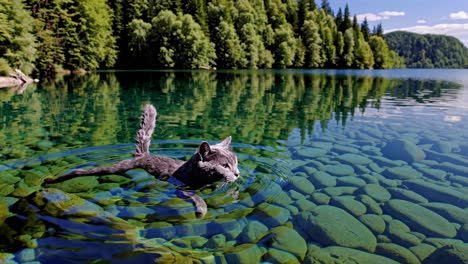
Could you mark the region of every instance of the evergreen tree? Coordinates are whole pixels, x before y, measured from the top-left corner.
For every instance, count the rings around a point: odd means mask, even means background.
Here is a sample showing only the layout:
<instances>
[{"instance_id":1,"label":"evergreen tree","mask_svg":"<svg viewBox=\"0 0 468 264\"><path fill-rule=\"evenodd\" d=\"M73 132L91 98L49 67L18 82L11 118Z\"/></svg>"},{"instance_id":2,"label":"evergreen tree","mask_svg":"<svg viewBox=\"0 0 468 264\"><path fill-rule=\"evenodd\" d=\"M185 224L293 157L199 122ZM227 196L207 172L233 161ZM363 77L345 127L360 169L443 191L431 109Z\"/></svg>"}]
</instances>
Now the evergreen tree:
<instances>
[{"instance_id":1,"label":"evergreen tree","mask_svg":"<svg viewBox=\"0 0 468 264\"><path fill-rule=\"evenodd\" d=\"M361 31L363 34L365 40L368 41L369 41L370 37L370 29L368 23L367 18L364 18L364 20L361 25Z\"/></svg>"},{"instance_id":2,"label":"evergreen tree","mask_svg":"<svg viewBox=\"0 0 468 264\"><path fill-rule=\"evenodd\" d=\"M9 66L20 69L29 74L34 68L33 63L36 56L36 40L33 34L33 20L30 13L21 0L0 0L0 58L4 58L4 60L8 62Z\"/></svg>"},{"instance_id":3,"label":"evergreen tree","mask_svg":"<svg viewBox=\"0 0 468 264\"><path fill-rule=\"evenodd\" d=\"M336 25L341 32L342 26L342 25L344 21L343 13L341 7L338 10L338 11L336 15L335 21Z\"/></svg>"},{"instance_id":4,"label":"evergreen tree","mask_svg":"<svg viewBox=\"0 0 468 264\"><path fill-rule=\"evenodd\" d=\"M321 9L325 11L326 13L331 15L333 16L334 14L332 9L328 0L322 0L321 7Z\"/></svg>"},{"instance_id":5,"label":"evergreen tree","mask_svg":"<svg viewBox=\"0 0 468 264\"><path fill-rule=\"evenodd\" d=\"M322 66L323 61L321 55L321 51L322 41L319 32L319 28L315 20L315 16L314 12L309 12L307 18L304 22L303 29L302 27L304 45L306 50L305 53L305 58L304 65L309 68L318 68Z\"/></svg>"},{"instance_id":6,"label":"evergreen tree","mask_svg":"<svg viewBox=\"0 0 468 264\"><path fill-rule=\"evenodd\" d=\"M345 31L344 36L344 47L343 52L342 67L344 68L348 68L352 67L354 60L355 60L354 55L355 44L354 37L354 33L352 29L350 28Z\"/></svg>"},{"instance_id":7,"label":"evergreen tree","mask_svg":"<svg viewBox=\"0 0 468 264\"><path fill-rule=\"evenodd\" d=\"M351 17L349 8L347 4L346 4L344 12L344 16L343 21L340 28L338 29L342 32L344 32L348 29L352 27Z\"/></svg>"},{"instance_id":8,"label":"evergreen tree","mask_svg":"<svg viewBox=\"0 0 468 264\"><path fill-rule=\"evenodd\" d=\"M216 29L216 33L214 39L216 47L217 61L217 65L219 68L230 69L235 69L244 67L246 65L245 56L244 52L241 46L240 40L236 31L233 25L222 20L219 25Z\"/></svg>"}]
</instances>

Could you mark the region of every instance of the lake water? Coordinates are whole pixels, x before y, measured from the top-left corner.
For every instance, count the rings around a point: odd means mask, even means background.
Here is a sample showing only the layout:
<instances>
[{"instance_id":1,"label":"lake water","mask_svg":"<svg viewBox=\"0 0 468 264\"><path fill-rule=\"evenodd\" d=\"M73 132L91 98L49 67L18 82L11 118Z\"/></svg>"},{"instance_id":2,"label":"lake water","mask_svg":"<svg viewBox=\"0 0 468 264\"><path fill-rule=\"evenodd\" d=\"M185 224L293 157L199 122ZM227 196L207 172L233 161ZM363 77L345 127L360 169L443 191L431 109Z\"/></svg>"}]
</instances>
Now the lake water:
<instances>
[{"instance_id":1,"label":"lake water","mask_svg":"<svg viewBox=\"0 0 468 264\"><path fill-rule=\"evenodd\" d=\"M171 263L350 263L443 263L456 263L468 253L468 70L416 70L348 71L285 70L281 71L181 71L103 72L58 79L29 86L26 90L0 88L0 263L19 263L35 261L45 263L139 263L152 262ZM132 157L134 139L142 108L147 103L153 103L158 110L157 125L151 147L151 153L185 159L191 155L202 140L215 143L231 135L233 139L232 147L238 156L241 178L235 182L197 191L208 204L208 214L202 219L196 218L194 205L190 201L177 197L175 185L157 180L143 170L132 170L123 175L94 176L79 178L55 185L41 186L43 178L60 176L73 169L106 165Z\"/></svg>"}]
</instances>

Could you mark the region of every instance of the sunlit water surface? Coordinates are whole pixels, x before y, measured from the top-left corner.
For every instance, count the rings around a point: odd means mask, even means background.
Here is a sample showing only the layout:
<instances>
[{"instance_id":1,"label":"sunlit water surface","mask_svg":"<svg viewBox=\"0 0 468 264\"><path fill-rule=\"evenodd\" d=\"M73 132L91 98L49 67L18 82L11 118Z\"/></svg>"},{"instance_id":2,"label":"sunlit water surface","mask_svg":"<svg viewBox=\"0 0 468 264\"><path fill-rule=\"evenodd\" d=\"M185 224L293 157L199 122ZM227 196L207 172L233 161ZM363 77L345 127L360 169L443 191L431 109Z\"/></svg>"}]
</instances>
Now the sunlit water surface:
<instances>
[{"instance_id":1,"label":"sunlit water surface","mask_svg":"<svg viewBox=\"0 0 468 264\"><path fill-rule=\"evenodd\" d=\"M373 263L392 261L414 263L431 260L433 253L447 245L464 244L465 254L468 238L468 70L325 71L303 70L279 71L186 71L106 72L63 78L30 86L26 90L0 89L0 250L0 262L18 263L34 261L49 263L112 262L158 262L255 263L259 262L282 263L337 263L344 260ZM132 158L134 134L138 126L142 107L147 103L153 103L158 110L157 125L151 147L151 153L184 159L193 154L202 139L215 144L231 134L233 138L232 148L238 154L241 177L236 183L214 185L196 192L206 200L209 212L203 219L196 218L194 204L177 196L177 185L157 180L143 170L130 170L125 175L91 176L42 187L43 178L57 177L73 169L108 165L121 160Z\"/></svg>"}]
</instances>

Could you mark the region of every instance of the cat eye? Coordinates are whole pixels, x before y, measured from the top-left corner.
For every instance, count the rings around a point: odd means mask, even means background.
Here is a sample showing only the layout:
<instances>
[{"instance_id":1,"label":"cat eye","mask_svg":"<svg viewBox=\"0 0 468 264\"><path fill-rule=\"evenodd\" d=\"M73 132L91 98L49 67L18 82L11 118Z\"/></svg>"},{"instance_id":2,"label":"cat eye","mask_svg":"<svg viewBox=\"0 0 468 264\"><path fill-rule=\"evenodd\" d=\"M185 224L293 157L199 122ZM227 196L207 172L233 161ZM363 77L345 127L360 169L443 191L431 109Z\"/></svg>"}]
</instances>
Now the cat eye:
<instances>
[{"instance_id":1,"label":"cat eye","mask_svg":"<svg viewBox=\"0 0 468 264\"><path fill-rule=\"evenodd\" d=\"M229 164L226 163L226 164L221 165L225 168L229 168Z\"/></svg>"}]
</instances>

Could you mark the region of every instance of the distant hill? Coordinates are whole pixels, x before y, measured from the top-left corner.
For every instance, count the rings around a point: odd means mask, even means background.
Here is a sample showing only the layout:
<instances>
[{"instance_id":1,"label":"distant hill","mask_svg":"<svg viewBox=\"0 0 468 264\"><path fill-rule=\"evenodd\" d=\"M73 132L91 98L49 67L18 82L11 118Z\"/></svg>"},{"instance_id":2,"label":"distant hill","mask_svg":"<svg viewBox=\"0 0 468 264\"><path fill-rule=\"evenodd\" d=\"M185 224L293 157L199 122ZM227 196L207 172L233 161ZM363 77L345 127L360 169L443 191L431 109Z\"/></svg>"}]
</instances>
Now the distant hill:
<instances>
[{"instance_id":1,"label":"distant hill","mask_svg":"<svg viewBox=\"0 0 468 264\"><path fill-rule=\"evenodd\" d=\"M397 52L401 57L405 58L407 67L410 68L468 68L468 50L461 41L456 38L451 36L427 34L423 35L409 32L400 31L396 31L383 35L390 48Z\"/></svg>"}]
</instances>

